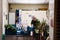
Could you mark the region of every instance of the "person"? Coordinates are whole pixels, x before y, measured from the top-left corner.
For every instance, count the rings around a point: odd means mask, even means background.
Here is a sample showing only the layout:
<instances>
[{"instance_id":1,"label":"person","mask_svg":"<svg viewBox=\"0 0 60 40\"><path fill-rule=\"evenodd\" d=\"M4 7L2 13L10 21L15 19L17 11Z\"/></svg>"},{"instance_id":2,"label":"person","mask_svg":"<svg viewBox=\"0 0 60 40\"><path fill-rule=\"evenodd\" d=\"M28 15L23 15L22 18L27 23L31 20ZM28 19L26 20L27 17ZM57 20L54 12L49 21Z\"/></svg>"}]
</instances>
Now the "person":
<instances>
[{"instance_id":1,"label":"person","mask_svg":"<svg viewBox=\"0 0 60 40\"><path fill-rule=\"evenodd\" d=\"M32 25L36 28L39 28L40 22L34 15L32 18L31 25Z\"/></svg>"},{"instance_id":2,"label":"person","mask_svg":"<svg viewBox=\"0 0 60 40\"><path fill-rule=\"evenodd\" d=\"M40 35L39 28L40 22L34 15L32 18L31 25L35 26L34 27L34 30L33 35L34 33L35 40L40 40Z\"/></svg>"}]
</instances>

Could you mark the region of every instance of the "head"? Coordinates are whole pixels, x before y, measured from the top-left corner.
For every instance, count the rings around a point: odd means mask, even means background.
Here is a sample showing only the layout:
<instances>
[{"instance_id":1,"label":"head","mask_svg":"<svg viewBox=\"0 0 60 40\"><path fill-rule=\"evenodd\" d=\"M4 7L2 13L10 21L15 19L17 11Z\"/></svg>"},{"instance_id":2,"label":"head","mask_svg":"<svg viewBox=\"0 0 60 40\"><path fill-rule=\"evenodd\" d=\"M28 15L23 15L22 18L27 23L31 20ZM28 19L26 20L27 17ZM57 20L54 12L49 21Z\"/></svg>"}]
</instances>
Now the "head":
<instances>
[{"instance_id":1,"label":"head","mask_svg":"<svg viewBox=\"0 0 60 40\"><path fill-rule=\"evenodd\" d=\"M35 16L33 16L32 19L34 21L36 21L37 20Z\"/></svg>"}]
</instances>

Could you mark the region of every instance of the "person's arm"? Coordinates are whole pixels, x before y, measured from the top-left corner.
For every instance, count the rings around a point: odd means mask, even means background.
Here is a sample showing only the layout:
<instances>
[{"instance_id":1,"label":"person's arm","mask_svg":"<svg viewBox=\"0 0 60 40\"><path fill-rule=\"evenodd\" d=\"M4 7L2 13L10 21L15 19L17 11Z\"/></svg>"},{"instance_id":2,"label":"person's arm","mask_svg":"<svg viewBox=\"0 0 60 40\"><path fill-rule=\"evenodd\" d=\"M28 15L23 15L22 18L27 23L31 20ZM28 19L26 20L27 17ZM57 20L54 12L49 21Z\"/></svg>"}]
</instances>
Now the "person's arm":
<instances>
[{"instance_id":1,"label":"person's arm","mask_svg":"<svg viewBox=\"0 0 60 40\"><path fill-rule=\"evenodd\" d=\"M33 19L31 22L31 25L33 25Z\"/></svg>"}]
</instances>

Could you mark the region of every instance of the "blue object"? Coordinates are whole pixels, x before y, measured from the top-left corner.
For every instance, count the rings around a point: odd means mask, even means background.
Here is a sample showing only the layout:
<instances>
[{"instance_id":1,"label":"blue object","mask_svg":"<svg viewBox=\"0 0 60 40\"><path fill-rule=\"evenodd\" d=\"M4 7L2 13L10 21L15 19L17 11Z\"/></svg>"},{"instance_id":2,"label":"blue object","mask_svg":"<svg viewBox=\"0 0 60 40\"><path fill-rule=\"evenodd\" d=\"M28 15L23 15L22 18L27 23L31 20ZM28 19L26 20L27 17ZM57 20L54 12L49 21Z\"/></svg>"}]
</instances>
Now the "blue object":
<instances>
[{"instance_id":1,"label":"blue object","mask_svg":"<svg viewBox=\"0 0 60 40\"><path fill-rule=\"evenodd\" d=\"M30 35L30 32L33 31L34 33L34 27L29 27L28 25L27 30L28 35Z\"/></svg>"},{"instance_id":2,"label":"blue object","mask_svg":"<svg viewBox=\"0 0 60 40\"><path fill-rule=\"evenodd\" d=\"M16 12L19 12L19 10L16 10Z\"/></svg>"},{"instance_id":3,"label":"blue object","mask_svg":"<svg viewBox=\"0 0 60 40\"><path fill-rule=\"evenodd\" d=\"M12 24L13 27L16 27L16 24Z\"/></svg>"},{"instance_id":4,"label":"blue object","mask_svg":"<svg viewBox=\"0 0 60 40\"><path fill-rule=\"evenodd\" d=\"M32 15L29 15L30 18Z\"/></svg>"},{"instance_id":5,"label":"blue object","mask_svg":"<svg viewBox=\"0 0 60 40\"><path fill-rule=\"evenodd\" d=\"M16 13L16 16L19 16L19 13Z\"/></svg>"},{"instance_id":6,"label":"blue object","mask_svg":"<svg viewBox=\"0 0 60 40\"><path fill-rule=\"evenodd\" d=\"M14 32L10 30L5 29L5 34L8 35L16 35L16 32Z\"/></svg>"},{"instance_id":7,"label":"blue object","mask_svg":"<svg viewBox=\"0 0 60 40\"><path fill-rule=\"evenodd\" d=\"M16 10L16 16L19 16L19 10Z\"/></svg>"},{"instance_id":8,"label":"blue object","mask_svg":"<svg viewBox=\"0 0 60 40\"><path fill-rule=\"evenodd\" d=\"M24 30L22 29L18 29L17 31L17 35L24 35Z\"/></svg>"}]
</instances>

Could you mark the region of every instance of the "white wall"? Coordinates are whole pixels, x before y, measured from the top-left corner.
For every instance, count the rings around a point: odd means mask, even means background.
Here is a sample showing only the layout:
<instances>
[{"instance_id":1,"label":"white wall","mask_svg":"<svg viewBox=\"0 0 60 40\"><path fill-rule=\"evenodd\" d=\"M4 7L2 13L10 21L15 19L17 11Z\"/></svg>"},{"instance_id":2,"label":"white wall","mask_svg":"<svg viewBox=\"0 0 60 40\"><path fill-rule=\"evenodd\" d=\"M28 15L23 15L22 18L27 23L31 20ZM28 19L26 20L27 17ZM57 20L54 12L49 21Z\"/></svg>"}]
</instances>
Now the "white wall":
<instances>
[{"instance_id":1,"label":"white wall","mask_svg":"<svg viewBox=\"0 0 60 40\"><path fill-rule=\"evenodd\" d=\"M54 19L54 0L51 0L49 2L50 21L51 21L51 19ZM53 37L54 37L54 28L50 26L50 40L53 40ZM51 23L51 22L50 23ZM50 24L51 25L51 24Z\"/></svg>"},{"instance_id":2,"label":"white wall","mask_svg":"<svg viewBox=\"0 0 60 40\"><path fill-rule=\"evenodd\" d=\"M20 12L23 25L27 26L31 26L31 25L32 16L34 16L41 22L44 20L42 19L47 20L46 13L46 11L23 11L21 12ZM29 17L29 15L30 15L30 16ZM42 15L44 16L41 16Z\"/></svg>"},{"instance_id":3,"label":"white wall","mask_svg":"<svg viewBox=\"0 0 60 40\"><path fill-rule=\"evenodd\" d=\"M2 3L3 7L2 5L3 10L3 14L2 12L3 18L3 33L4 35L5 31L4 25L8 23L8 20L6 20L6 15L8 15L8 1L7 0L3 0Z\"/></svg>"}]
</instances>

